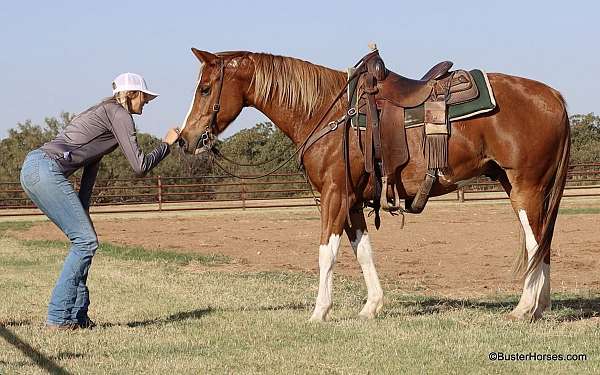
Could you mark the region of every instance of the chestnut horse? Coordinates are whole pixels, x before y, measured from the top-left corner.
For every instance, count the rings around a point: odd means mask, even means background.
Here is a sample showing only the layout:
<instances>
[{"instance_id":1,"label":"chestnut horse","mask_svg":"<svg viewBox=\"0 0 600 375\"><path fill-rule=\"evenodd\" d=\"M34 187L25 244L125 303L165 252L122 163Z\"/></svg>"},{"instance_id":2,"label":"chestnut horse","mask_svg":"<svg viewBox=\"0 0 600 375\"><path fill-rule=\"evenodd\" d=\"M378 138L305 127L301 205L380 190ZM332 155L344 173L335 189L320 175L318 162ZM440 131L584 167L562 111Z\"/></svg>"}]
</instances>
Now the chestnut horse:
<instances>
[{"instance_id":1,"label":"chestnut horse","mask_svg":"<svg viewBox=\"0 0 600 375\"><path fill-rule=\"evenodd\" d=\"M570 144L570 128L565 102L560 93L540 82L504 74L487 74L497 102L497 109L487 114L452 123L448 149L449 166L434 184L430 196L442 195L455 190L460 182L483 174L499 181L507 192L523 232L523 247L520 254L521 270L526 268L523 293L518 304L508 316L514 319L537 320L550 305L550 247L556 218L566 179ZM298 146L302 145L312 131L342 117L345 113L345 100L340 100L328 111L346 83L346 73L293 58L262 53L236 52L213 53L192 49L201 64L195 92L190 109L182 126L181 143L187 153L197 152L211 146L215 136L223 131L239 114L244 107L254 107L261 111ZM359 316L373 319L383 306L383 293L373 259L373 253L362 208L364 201L374 199L357 137L350 131L349 160L349 179L354 187L347 194L342 145L344 128L340 127L322 138L304 153L303 160L306 172L311 182L321 195L321 231L319 251L320 280L316 304L311 320L325 320L332 305L332 273L343 231L345 231L363 273L368 291L367 300ZM403 199L414 198L426 172L422 146L422 128L408 128L407 133L410 161L396 171L397 189Z\"/></svg>"}]
</instances>

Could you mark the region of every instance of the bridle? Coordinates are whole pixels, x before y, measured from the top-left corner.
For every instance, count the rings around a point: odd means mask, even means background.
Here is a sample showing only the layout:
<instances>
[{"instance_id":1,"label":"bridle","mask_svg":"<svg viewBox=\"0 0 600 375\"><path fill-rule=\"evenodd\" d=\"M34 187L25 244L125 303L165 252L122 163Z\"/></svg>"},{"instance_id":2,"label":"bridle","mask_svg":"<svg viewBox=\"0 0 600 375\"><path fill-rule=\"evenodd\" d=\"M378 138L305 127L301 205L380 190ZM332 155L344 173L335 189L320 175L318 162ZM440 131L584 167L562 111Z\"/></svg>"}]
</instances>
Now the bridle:
<instances>
[{"instance_id":1,"label":"bridle","mask_svg":"<svg viewBox=\"0 0 600 375\"><path fill-rule=\"evenodd\" d=\"M214 145L218 130L217 125L217 115L221 108L220 102L225 75L225 63L221 58L220 65L220 72L218 80L217 93L215 102L212 106L212 111L209 124L205 130L198 139L195 145L195 150L203 150L209 154L214 164L226 174L232 177L242 179L256 179L268 176L276 172L282 168L295 157L299 156L299 163L302 168L302 156L307 149L324 136L338 129L338 125L344 124L349 124L349 119L356 115L355 109L350 109L338 120L332 121L319 131L317 131L321 126L326 118L334 107L336 102L342 98L350 82L358 78L364 71L357 71L352 75L324 113L306 138L287 159L268 172L260 175L244 176L233 173L219 163L218 158L222 159L232 164L240 166L260 166L273 161L278 157L260 163L250 164L238 163L224 156ZM365 56L354 65L355 68L364 62L367 56ZM345 135L345 142L345 155L347 152L347 140Z\"/></svg>"},{"instance_id":2,"label":"bridle","mask_svg":"<svg viewBox=\"0 0 600 375\"><path fill-rule=\"evenodd\" d=\"M221 96L225 75L225 65L224 60L220 59L220 72L218 80L216 100L213 104L211 110L211 117L208 125L205 130L200 136L197 141L195 145L195 150L200 149L207 151L211 150L215 142L217 131L217 115L221 108L220 102L221 100Z\"/></svg>"}]
</instances>

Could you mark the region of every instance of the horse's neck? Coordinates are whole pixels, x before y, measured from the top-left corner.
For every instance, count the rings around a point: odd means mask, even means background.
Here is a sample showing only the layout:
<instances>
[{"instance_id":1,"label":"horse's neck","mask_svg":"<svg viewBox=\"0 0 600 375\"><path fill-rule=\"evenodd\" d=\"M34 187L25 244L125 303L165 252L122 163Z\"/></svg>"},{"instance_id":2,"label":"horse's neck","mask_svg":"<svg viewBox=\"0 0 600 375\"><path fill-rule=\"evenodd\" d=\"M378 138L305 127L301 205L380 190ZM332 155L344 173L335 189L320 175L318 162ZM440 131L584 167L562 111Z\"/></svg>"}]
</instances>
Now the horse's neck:
<instances>
[{"instance_id":1,"label":"horse's neck","mask_svg":"<svg viewBox=\"0 0 600 375\"><path fill-rule=\"evenodd\" d=\"M302 108L286 108L282 105L273 101L263 104L256 104L252 103L251 106L257 109L264 114L287 136L291 139L294 144L298 145L304 142L314 128L318 125L317 123L333 103L334 97L326 100L317 108L313 111L313 115L308 119ZM334 106L325 117L319 127L341 116L341 112L338 108L338 106Z\"/></svg>"},{"instance_id":2,"label":"horse's neck","mask_svg":"<svg viewBox=\"0 0 600 375\"><path fill-rule=\"evenodd\" d=\"M307 115L305 108L298 104L290 108L288 105L280 103L273 93L273 100L266 101L257 100L252 93L246 98L247 105L256 108L271 119L275 125L297 145L302 143L310 133L316 126L320 127L341 115L344 109L342 107L333 105L334 96L342 89L345 79L343 72L335 72L340 74L339 81L339 87L330 87L334 93L330 97L324 98L318 106L312 110L310 116ZM323 116L330 106L334 106L324 119ZM278 88L272 87L271 92L275 93ZM323 124L316 123L323 118ZM297 93L298 96L304 93Z\"/></svg>"},{"instance_id":3,"label":"horse's neck","mask_svg":"<svg viewBox=\"0 0 600 375\"><path fill-rule=\"evenodd\" d=\"M297 129L297 126L293 120L294 118L298 118L298 114L294 113L294 111L290 109L285 109L275 105L271 102L271 103L251 105L253 106L269 118L273 123L276 126L296 144L303 141L298 139L299 137Z\"/></svg>"}]
</instances>

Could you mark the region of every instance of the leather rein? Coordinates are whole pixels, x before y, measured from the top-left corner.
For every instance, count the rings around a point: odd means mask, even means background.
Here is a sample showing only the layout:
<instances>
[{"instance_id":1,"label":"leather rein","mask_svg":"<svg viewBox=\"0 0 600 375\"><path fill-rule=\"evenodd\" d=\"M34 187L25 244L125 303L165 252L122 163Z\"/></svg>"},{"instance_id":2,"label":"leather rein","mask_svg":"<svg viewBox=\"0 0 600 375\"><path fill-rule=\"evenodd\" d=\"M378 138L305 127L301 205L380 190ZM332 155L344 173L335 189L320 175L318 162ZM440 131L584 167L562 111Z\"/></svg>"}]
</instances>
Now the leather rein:
<instances>
[{"instance_id":1,"label":"leather rein","mask_svg":"<svg viewBox=\"0 0 600 375\"><path fill-rule=\"evenodd\" d=\"M225 160L232 164L240 166L259 166L274 161L277 157L263 162L254 164L246 163L240 163L224 156L216 147L214 143L218 129L217 126L217 117L221 107L220 103L221 99L222 90L225 78L225 64L221 58L220 71L218 81L216 102L212 105L211 118L209 124L196 143L195 148L200 148L209 153L214 164L226 174L231 177L242 179L259 179L273 174L288 164L297 154L300 167L303 165L302 160L304 153L315 143L327 134L336 130L340 124L348 123L351 118L357 114L355 108L350 108L343 117L337 120L329 122L326 127L317 132L317 130L334 107L338 100L342 98L349 84L360 76L364 71L358 70L351 76L314 127L306 138L287 159L271 170L263 174L255 176L250 176L238 175L230 171L219 162L218 158ZM361 64L369 55L367 55L359 60L354 66L355 68Z\"/></svg>"}]
</instances>

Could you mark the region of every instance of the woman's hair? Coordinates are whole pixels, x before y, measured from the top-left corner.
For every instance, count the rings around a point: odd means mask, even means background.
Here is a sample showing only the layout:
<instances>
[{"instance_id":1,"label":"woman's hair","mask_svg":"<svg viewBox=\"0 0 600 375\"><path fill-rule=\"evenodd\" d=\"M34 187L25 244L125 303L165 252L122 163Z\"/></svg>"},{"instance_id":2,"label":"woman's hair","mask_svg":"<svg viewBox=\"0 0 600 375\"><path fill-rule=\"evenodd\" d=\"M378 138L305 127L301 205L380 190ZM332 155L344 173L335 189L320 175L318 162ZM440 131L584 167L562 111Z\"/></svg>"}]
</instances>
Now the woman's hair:
<instances>
[{"instance_id":1,"label":"woman's hair","mask_svg":"<svg viewBox=\"0 0 600 375\"><path fill-rule=\"evenodd\" d=\"M115 100L129 112L131 112L130 109L130 99L132 99L135 95L139 93L139 91L122 91L117 93L113 96Z\"/></svg>"}]
</instances>

